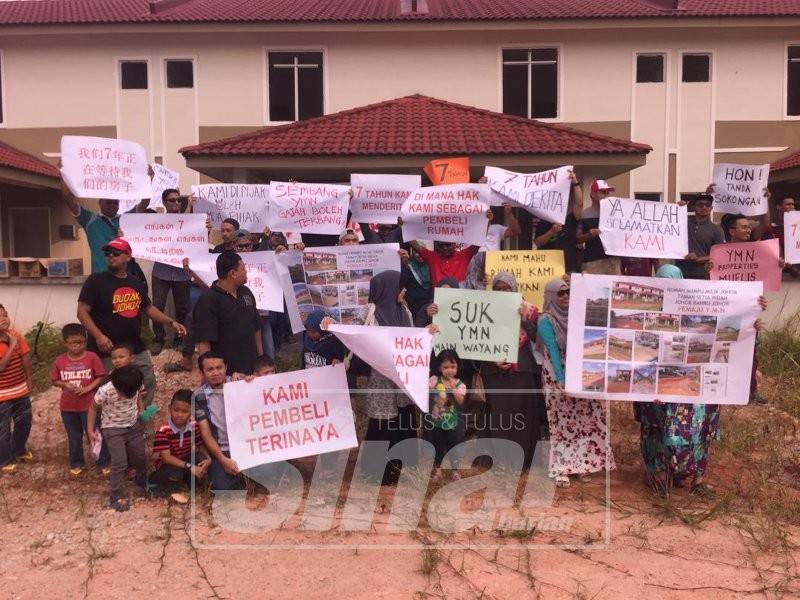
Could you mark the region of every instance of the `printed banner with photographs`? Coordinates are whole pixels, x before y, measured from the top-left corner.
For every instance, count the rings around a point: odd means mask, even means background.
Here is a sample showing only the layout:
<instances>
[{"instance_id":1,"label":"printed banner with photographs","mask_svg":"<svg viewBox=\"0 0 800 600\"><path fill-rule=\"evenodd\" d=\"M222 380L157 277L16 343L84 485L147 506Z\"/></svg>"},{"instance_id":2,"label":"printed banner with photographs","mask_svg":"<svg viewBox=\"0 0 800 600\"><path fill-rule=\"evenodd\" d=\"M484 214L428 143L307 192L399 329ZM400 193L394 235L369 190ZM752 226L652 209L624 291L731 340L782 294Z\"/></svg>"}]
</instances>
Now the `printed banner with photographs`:
<instances>
[{"instance_id":1,"label":"printed banner with photographs","mask_svg":"<svg viewBox=\"0 0 800 600\"><path fill-rule=\"evenodd\" d=\"M784 255L786 263L791 265L800 264L800 211L791 211L784 214L783 227L784 225Z\"/></svg>"},{"instance_id":2,"label":"printed banner with photographs","mask_svg":"<svg viewBox=\"0 0 800 600\"><path fill-rule=\"evenodd\" d=\"M745 165L726 163L719 163L714 165L712 182L714 186L713 192L714 200L713 210L718 213L741 214L745 216L758 216L769 212L768 197L765 192L768 184L770 164L756 165Z\"/></svg>"},{"instance_id":3,"label":"printed banner with photographs","mask_svg":"<svg viewBox=\"0 0 800 600\"><path fill-rule=\"evenodd\" d=\"M289 316L294 334L302 331L307 317L313 310L321 308L338 323L349 325L364 325L368 310L369 285L373 276L387 270L400 271L399 243L349 246L315 247L299 251L289 251L278 254L276 258Z\"/></svg>"},{"instance_id":4,"label":"printed banner with photographs","mask_svg":"<svg viewBox=\"0 0 800 600\"><path fill-rule=\"evenodd\" d=\"M763 293L761 282L736 282L573 274L571 283L566 364L566 392L580 397L616 400L727 404L743 405L748 403L756 333L753 325L761 312L758 299Z\"/></svg>"},{"instance_id":5,"label":"printed banner with photographs","mask_svg":"<svg viewBox=\"0 0 800 600\"><path fill-rule=\"evenodd\" d=\"M491 283L496 273L506 271L513 273L524 299L540 309L543 307L544 287L550 280L561 277L565 274L564 252L560 250L527 250L523 251L487 251L485 266L486 282L487 289L491 289Z\"/></svg>"},{"instance_id":6,"label":"printed banner with photographs","mask_svg":"<svg viewBox=\"0 0 800 600\"><path fill-rule=\"evenodd\" d=\"M571 185L570 173L574 167L566 166L541 172L525 174L494 167L486 166L484 175L493 191L514 204L523 208L535 216L553 223L564 224L567 216ZM492 202L492 205L496 205L496 200Z\"/></svg>"}]
</instances>

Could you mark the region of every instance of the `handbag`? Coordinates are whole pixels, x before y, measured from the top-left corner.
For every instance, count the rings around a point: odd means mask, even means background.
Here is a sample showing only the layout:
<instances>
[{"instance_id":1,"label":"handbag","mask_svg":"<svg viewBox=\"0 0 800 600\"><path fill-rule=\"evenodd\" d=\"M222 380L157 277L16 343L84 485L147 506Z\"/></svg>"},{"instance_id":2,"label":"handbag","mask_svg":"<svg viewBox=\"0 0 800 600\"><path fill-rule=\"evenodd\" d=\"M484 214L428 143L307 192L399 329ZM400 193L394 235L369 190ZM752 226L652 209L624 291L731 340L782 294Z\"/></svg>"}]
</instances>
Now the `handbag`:
<instances>
[{"instance_id":1,"label":"handbag","mask_svg":"<svg viewBox=\"0 0 800 600\"><path fill-rule=\"evenodd\" d=\"M472 402L486 403L486 392L484 382L480 370L476 370L472 377L471 385L467 395Z\"/></svg>"}]
</instances>

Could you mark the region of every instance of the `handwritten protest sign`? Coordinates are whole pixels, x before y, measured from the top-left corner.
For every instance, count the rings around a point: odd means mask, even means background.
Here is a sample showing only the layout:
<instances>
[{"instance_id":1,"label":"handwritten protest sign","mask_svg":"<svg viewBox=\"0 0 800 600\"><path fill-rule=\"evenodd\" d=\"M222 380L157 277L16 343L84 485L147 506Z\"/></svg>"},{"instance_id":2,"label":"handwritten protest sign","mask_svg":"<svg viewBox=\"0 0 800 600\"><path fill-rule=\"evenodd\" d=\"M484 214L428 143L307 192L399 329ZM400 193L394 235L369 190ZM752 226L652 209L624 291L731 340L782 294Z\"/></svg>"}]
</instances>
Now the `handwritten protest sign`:
<instances>
[{"instance_id":1,"label":"handwritten protest sign","mask_svg":"<svg viewBox=\"0 0 800 600\"><path fill-rule=\"evenodd\" d=\"M742 214L746 216L758 216L769 212L768 199L764 191L768 184L770 165L743 165L727 163L719 163L714 165L712 182L714 186L714 211L721 213Z\"/></svg>"},{"instance_id":2,"label":"handwritten protest sign","mask_svg":"<svg viewBox=\"0 0 800 600\"><path fill-rule=\"evenodd\" d=\"M800 263L800 211L791 211L784 214L784 218L783 222L784 228L784 256L786 263L792 265Z\"/></svg>"},{"instance_id":3,"label":"handwritten protest sign","mask_svg":"<svg viewBox=\"0 0 800 600\"><path fill-rule=\"evenodd\" d=\"M226 420L231 456L241 470L260 465L352 448L358 446L344 364L329 366L259 377L250 382L242 381L226 383L223 388Z\"/></svg>"},{"instance_id":4,"label":"handwritten protest sign","mask_svg":"<svg viewBox=\"0 0 800 600\"><path fill-rule=\"evenodd\" d=\"M607 254L618 256L653 258L684 258L688 253L688 235L687 208L674 203L658 202L611 197L602 200L600 204L600 238Z\"/></svg>"},{"instance_id":5,"label":"handwritten protest sign","mask_svg":"<svg viewBox=\"0 0 800 600\"><path fill-rule=\"evenodd\" d=\"M213 270L213 255L208 253L207 231L205 225L206 215L201 213L183 214L124 213L120 218L120 228L131 247L134 257L175 266L181 267L184 258L189 257L192 266L202 270Z\"/></svg>"},{"instance_id":6,"label":"handwritten protest sign","mask_svg":"<svg viewBox=\"0 0 800 600\"><path fill-rule=\"evenodd\" d=\"M488 288L495 274L501 271L508 271L514 274L523 298L541 309L543 307L544 287L550 280L564 276L565 271L564 254L562 250L534 250L530 251L491 251L487 253L485 266L486 282Z\"/></svg>"},{"instance_id":7,"label":"handwritten protest sign","mask_svg":"<svg viewBox=\"0 0 800 600\"><path fill-rule=\"evenodd\" d=\"M763 292L762 283L572 274L566 358L566 391L575 396L588 398L650 402L656 399L667 402L730 404L748 404L755 337L754 322L761 312L758 299Z\"/></svg>"},{"instance_id":8,"label":"handwritten protest sign","mask_svg":"<svg viewBox=\"0 0 800 600\"><path fill-rule=\"evenodd\" d=\"M373 276L385 270L400 270L399 245L395 243L348 246L316 247L298 251L282 252L276 256L281 283L293 332L302 331L308 314L319 307L324 310L338 323L359 325L364 324L368 313L369 283Z\"/></svg>"},{"instance_id":9,"label":"handwritten protest sign","mask_svg":"<svg viewBox=\"0 0 800 600\"><path fill-rule=\"evenodd\" d=\"M148 173L148 164L144 148L140 145L131 141L94 137L78 136L62 136L61 141L61 172L65 182L72 194L79 198L98 198L123 200L139 200L151 197L151 183Z\"/></svg>"},{"instance_id":10,"label":"handwritten protest sign","mask_svg":"<svg viewBox=\"0 0 800 600\"><path fill-rule=\"evenodd\" d=\"M428 177L434 186L439 185L469 183L470 179L470 175L469 168L470 164L469 157L455 157L451 158L444 158L431 160L423 167L423 171Z\"/></svg>"},{"instance_id":11,"label":"handwritten protest sign","mask_svg":"<svg viewBox=\"0 0 800 600\"><path fill-rule=\"evenodd\" d=\"M283 298L283 293L274 251L257 251L255 252L244 252L239 254L247 270L247 286L252 292L256 300L256 306L258 310L266 311L283 312L284 303ZM210 286L217 278L214 266L208 270L197 270L193 260L190 264L194 273L203 280L206 285ZM218 255L212 255L215 259Z\"/></svg>"},{"instance_id":12,"label":"handwritten protest sign","mask_svg":"<svg viewBox=\"0 0 800 600\"><path fill-rule=\"evenodd\" d=\"M350 186L325 184L277 182L273 180L270 184L270 205L269 226L274 231L325 234L339 234L346 228Z\"/></svg>"},{"instance_id":13,"label":"handwritten protest sign","mask_svg":"<svg viewBox=\"0 0 800 600\"><path fill-rule=\"evenodd\" d=\"M438 312L433 318L433 322L441 329L434 340L434 352L437 354L445 348L455 349L461 359L483 360L516 363L518 354L520 320L518 312L522 302L522 294L510 292L480 291L442 288L436 288L434 292L434 303L438 305Z\"/></svg>"},{"instance_id":14,"label":"handwritten protest sign","mask_svg":"<svg viewBox=\"0 0 800 600\"><path fill-rule=\"evenodd\" d=\"M485 176L491 189L498 194L512 203L522 207L534 215L550 222L564 224L567 215L571 185L570 172L573 166L567 166L536 173L524 174L494 167L487 166L485 170Z\"/></svg>"},{"instance_id":15,"label":"handwritten protest sign","mask_svg":"<svg viewBox=\"0 0 800 600\"><path fill-rule=\"evenodd\" d=\"M429 390L428 386L432 337L427 329L421 328L345 325L336 324L329 327L329 331L336 335L348 349L398 386L426 413L429 409Z\"/></svg>"},{"instance_id":16,"label":"handwritten protest sign","mask_svg":"<svg viewBox=\"0 0 800 600\"><path fill-rule=\"evenodd\" d=\"M436 187L424 187L414 191L403 204L401 214L403 222L403 239L408 240L429 240L481 245L485 242L488 225L486 214L489 208L487 203L483 200L489 190L482 184L456 184Z\"/></svg>"},{"instance_id":17,"label":"handwritten protest sign","mask_svg":"<svg viewBox=\"0 0 800 600\"><path fill-rule=\"evenodd\" d=\"M192 186L192 191L195 196L195 210L209 214L213 228L219 230L224 219L232 218L239 222L241 228L246 229L254 233L261 233L267 225L269 212L269 199L270 189L268 185L258 184L206 184Z\"/></svg>"},{"instance_id":18,"label":"handwritten protest sign","mask_svg":"<svg viewBox=\"0 0 800 600\"><path fill-rule=\"evenodd\" d=\"M396 224L404 201L408 198L411 193L421 187L421 177L417 175L375 175L351 174L351 183L353 196L350 202L351 219L359 223Z\"/></svg>"},{"instance_id":19,"label":"handwritten protest sign","mask_svg":"<svg viewBox=\"0 0 800 600\"><path fill-rule=\"evenodd\" d=\"M153 177L151 183L152 192L149 207L153 209L163 207L162 197L163 193L166 189L179 189L179 173L171 170L159 164L153 163L151 167L153 171Z\"/></svg>"},{"instance_id":20,"label":"handwritten protest sign","mask_svg":"<svg viewBox=\"0 0 800 600\"><path fill-rule=\"evenodd\" d=\"M711 247L710 254L711 263L710 280L738 281L762 281L767 292L780 290L781 284L782 270L779 263L780 248L778 238L764 241L718 244Z\"/></svg>"}]
</instances>

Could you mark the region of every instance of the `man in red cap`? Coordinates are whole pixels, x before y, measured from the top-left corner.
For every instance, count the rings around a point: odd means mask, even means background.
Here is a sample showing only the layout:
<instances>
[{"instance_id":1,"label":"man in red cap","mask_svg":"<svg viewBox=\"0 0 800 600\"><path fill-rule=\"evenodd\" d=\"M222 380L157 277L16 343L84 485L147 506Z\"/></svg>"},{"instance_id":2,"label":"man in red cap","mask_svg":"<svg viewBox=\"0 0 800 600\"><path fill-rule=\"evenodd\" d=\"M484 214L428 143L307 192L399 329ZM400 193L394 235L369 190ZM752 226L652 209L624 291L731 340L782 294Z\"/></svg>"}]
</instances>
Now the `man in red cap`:
<instances>
[{"instance_id":1,"label":"man in red cap","mask_svg":"<svg viewBox=\"0 0 800 600\"><path fill-rule=\"evenodd\" d=\"M99 355L108 371L112 370L110 351L116 345L125 344L131 347L134 355L133 362L143 373L146 392L144 401L147 406L152 402L155 389L155 378L150 356L141 338L141 313L145 314L155 322L171 325L181 337L187 335L184 326L166 315L151 304L145 283L127 272L127 266L132 252L129 243L121 238L115 238L102 247L107 266L107 271L91 274L83 285L79 294L77 316L89 333L88 349Z\"/></svg>"},{"instance_id":2,"label":"man in red cap","mask_svg":"<svg viewBox=\"0 0 800 600\"><path fill-rule=\"evenodd\" d=\"M591 202L590 207L584 209L578 230L577 241L584 244L582 273L621 275L621 264L620 257L608 256L605 251L600 238L599 220L600 214L600 204L601 200L610 196L616 190L604 180L596 180L592 182L590 194Z\"/></svg>"}]
</instances>

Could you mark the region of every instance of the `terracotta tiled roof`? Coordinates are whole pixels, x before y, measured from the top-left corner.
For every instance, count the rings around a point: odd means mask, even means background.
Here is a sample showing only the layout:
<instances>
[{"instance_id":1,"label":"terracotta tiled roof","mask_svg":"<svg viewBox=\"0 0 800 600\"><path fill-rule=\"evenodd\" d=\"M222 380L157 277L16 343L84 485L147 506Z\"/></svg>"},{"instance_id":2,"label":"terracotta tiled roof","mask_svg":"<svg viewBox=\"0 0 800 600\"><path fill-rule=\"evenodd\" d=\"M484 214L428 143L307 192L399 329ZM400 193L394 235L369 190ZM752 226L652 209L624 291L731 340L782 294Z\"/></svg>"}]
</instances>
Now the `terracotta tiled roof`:
<instances>
[{"instance_id":1,"label":"terracotta tiled roof","mask_svg":"<svg viewBox=\"0 0 800 600\"><path fill-rule=\"evenodd\" d=\"M69 24L114 23L203 22L354 22L414 20L463 21L476 20L519 20L589 18L687 17L800 16L800 3L796 0L427 0L430 11L424 15L400 15L400 0L104 0L18 0L11 2L0 2L0 24ZM150 4L162 7L153 11Z\"/></svg>"},{"instance_id":2,"label":"terracotta tiled roof","mask_svg":"<svg viewBox=\"0 0 800 600\"><path fill-rule=\"evenodd\" d=\"M770 171L773 172L781 171L793 168L800 167L800 151L797 151L771 164Z\"/></svg>"},{"instance_id":3,"label":"terracotta tiled roof","mask_svg":"<svg viewBox=\"0 0 800 600\"><path fill-rule=\"evenodd\" d=\"M4 143L0 141L0 167L4 167L52 177L59 178L59 170L54 166L49 164L44 161Z\"/></svg>"},{"instance_id":4,"label":"terracotta tiled roof","mask_svg":"<svg viewBox=\"0 0 800 600\"><path fill-rule=\"evenodd\" d=\"M304 155L311 156L340 155L543 154L569 153L644 153L651 150L650 146L613 138L558 125L502 114L419 95L413 95L289 124L264 128L234 137L183 148L181 152L186 156L209 155Z\"/></svg>"}]
</instances>

